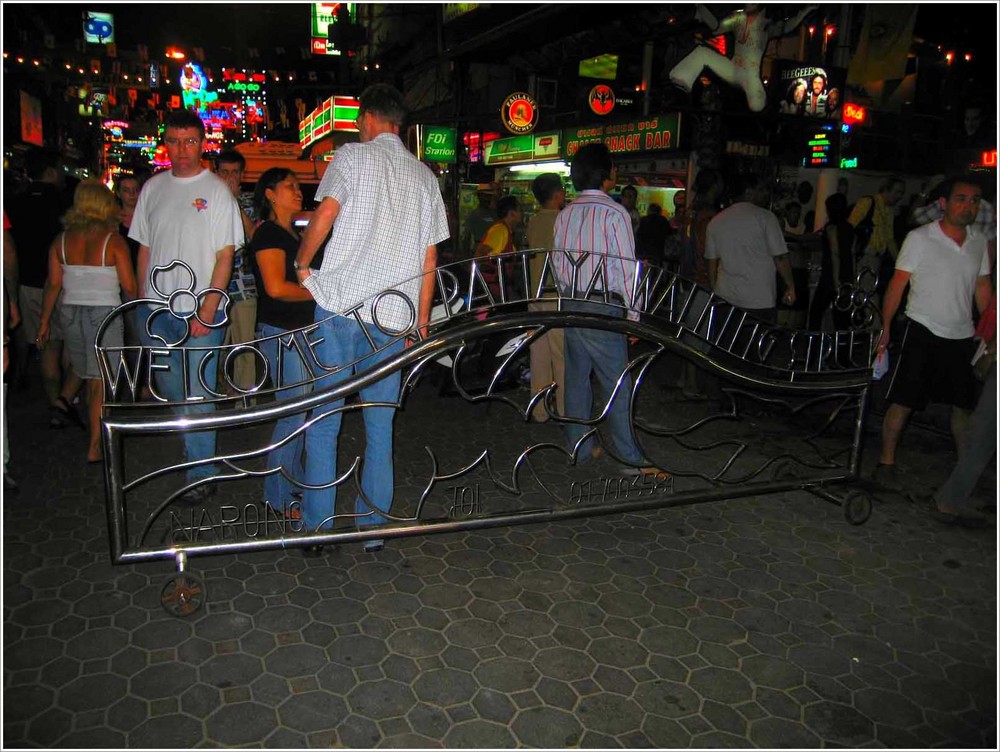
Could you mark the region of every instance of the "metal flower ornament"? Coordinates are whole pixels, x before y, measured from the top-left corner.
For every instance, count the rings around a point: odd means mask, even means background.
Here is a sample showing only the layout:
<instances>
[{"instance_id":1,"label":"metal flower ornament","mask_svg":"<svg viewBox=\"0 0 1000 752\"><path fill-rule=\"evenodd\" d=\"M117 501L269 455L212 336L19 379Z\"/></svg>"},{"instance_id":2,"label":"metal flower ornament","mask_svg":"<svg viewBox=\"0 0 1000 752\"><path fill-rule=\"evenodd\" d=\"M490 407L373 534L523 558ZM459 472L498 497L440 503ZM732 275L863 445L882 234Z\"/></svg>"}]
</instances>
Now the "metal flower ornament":
<instances>
[{"instance_id":1,"label":"metal flower ornament","mask_svg":"<svg viewBox=\"0 0 1000 752\"><path fill-rule=\"evenodd\" d=\"M151 290L160 298L134 301L150 305L152 312L146 321L146 333L150 338L160 341L167 347L178 347L190 337L190 326L192 317L205 328L220 328L228 325L228 314L230 299L227 291L216 288L207 288L199 293L195 293L195 276L189 266L178 260L174 260L170 264L154 268L150 278ZM170 342L161 334L153 331L153 322L160 314L168 313L176 319L184 321L185 325L181 336L175 341ZM190 281L186 288L178 288L168 295L159 289L156 279L178 267L188 273ZM205 321L198 314L205 297L213 293L221 294L223 303L219 308L225 313L219 322Z\"/></svg>"}]
</instances>

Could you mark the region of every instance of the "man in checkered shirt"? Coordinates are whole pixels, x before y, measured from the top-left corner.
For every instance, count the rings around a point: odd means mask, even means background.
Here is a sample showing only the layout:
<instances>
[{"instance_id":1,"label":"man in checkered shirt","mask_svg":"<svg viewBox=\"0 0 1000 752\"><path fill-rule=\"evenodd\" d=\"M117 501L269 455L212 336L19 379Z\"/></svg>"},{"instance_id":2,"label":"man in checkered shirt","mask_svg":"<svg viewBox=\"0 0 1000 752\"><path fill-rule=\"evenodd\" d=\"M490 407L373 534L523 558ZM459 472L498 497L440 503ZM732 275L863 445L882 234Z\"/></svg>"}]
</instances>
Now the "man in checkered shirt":
<instances>
[{"instance_id":1,"label":"man in checkered shirt","mask_svg":"<svg viewBox=\"0 0 1000 752\"><path fill-rule=\"evenodd\" d=\"M361 143L340 146L315 195L319 205L304 234L294 265L299 281L316 299L316 355L326 367L344 366L321 383L330 387L399 353L404 348L402 333L425 327L430 317L438 244L449 237L445 208L434 174L406 150L398 135L406 112L402 94L391 86L376 83L360 95L357 123ZM365 407L366 440L361 493L354 504L359 528L383 524L393 498L393 407ZM343 399L319 407L314 417L327 415L307 429L305 482L311 486L330 484L337 476L337 443ZM332 528L337 488L307 489L303 494L302 520L309 529ZM401 374L397 371L360 390L362 402L392 404L398 400ZM312 272L308 266L330 229L321 269ZM365 551L381 550L380 539L365 543ZM376 304L374 299L388 289L394 291ZM307 553L319 553L316 546Z\"/></svg>"}]
</instances>

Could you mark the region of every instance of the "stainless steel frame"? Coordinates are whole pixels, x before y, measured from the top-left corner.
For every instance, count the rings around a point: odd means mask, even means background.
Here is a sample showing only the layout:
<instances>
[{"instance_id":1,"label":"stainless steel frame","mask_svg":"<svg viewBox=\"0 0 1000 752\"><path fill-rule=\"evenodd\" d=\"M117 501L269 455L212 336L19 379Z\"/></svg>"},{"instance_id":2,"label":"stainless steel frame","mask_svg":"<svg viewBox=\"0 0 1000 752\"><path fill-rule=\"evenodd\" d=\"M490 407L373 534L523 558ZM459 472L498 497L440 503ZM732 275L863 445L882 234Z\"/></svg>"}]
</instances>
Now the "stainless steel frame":
<instances>
[{"instance_id":1,"label":"stainless steel frame","mask_svg":"<svg viewBox=\"0 0 1000 752\"><path fill-rule=\"evenodd\" d=\"M803 489L843 507L850 522L861 524L871 512L870 499L855 490L840 498L828 489L857 479L873 349L880 333L867 279L840 293L836 306L853 309L857 329L832 333L798 331L765 324L688 280L654 267L622 259L605 259L602 263L625 263L630 272L627 302L608 292L602 266L591 279L575 279L560 291L550 263L559 251L525 251L496 258L499 296L486 284L480 260L445 265L434 272L438 301L427 334L416 331L414 306L396 290L387 290L341 314L411 345L372 368L351 375L355 364L323 364L315 354L318 325L306 328L298 340L283 336L280 344L307 363L306 394L293 399L271 400L278 388L288 388L283 375L268 373L260 341L208 349L155 340L140 347L97 347L107 390L103 434L110 549L115 563L173 559L182 575L192 556L322 544L336 544L631 511ZM395 468L412 479L408 488L398 484L389 524L357 531L350 513L337 513L332 531L311 530L259 507L272 422L287 415L306 414L303 432L316 420L311 411L339 398L349 400L339 411L348 416L369 406L355 401L362 387L394 371L402 371L401 416L421 380L445 380L457 397L435 397L459 419L505 412L504 430L515 430L528 441L520 455L505 458L470 425L455 424L462 451L425 447L420 460L430 464L420 485L411 482L419 467ZM612 396L597 419L575 420L555 413L554 385L536 395L509 388L532 343L554 328L601 328L634 337L631 360L615 391L630 387L632 431L641 449L665 473L635 481L613 468L594 480L576 451L564 448L557 426L576 421L599 435ZM192 510L178 504L179 497L194 486L183 481L190 464L179 460L162 437L200 430L220 431L218 455L205 461L216 469L205 482L244 489L235 501L210 503ZM153 388L153 401L141 401L141 389L167 357L180 353L182 358L205 357L197 376L215 409L205 414L184 415ZM664 403L663 375L679 358L721 382L722 402L688 405ZM256 387L228 398L223 388L209 389L208 368L227 367L239 353L250 353L265 365ZM189 291L166 299L134 301L116 310L103 325L143 304L155 307L158 316L192 317L176 310ZM802 450L794 456L767 447L767 431L799 430ZM398 332L379 319L380 306L403 300L412 325ZM361 454L338 465L348 469L327 485L360 487ZM567 310L566 301L600 300L613 314ZM522 334L501 357L493 357L487 343ZM540 256L543 267L541 283L531 290L529 263ZM531 422L530 415L540 401L551 417L546 426ZM528 312L525 304L551 298L554 310ZM640 312L636 322L624 317L627 309ZM452 467L456 453L467 459Z\"/></svg>"}]
</instances>

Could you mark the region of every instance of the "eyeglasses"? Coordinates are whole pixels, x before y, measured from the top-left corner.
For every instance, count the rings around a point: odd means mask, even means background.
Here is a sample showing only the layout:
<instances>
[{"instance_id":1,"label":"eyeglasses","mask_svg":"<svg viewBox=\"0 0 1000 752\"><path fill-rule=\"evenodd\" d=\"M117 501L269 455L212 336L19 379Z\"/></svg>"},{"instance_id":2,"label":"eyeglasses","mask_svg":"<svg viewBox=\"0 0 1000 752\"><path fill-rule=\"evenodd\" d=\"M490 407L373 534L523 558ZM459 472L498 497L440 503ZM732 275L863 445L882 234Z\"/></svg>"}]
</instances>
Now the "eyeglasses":
<instances>
[{"instance_id":1,"label":"eyeglasses","mask_svg":"<svg viewBox=\"0 0 1000 752\"><path fill-rule=\"evenodd\" d=\"M165 138L164 142L167 146L176 147L180 145L190 148L200 145L201 139L197 138L187 138L183 139L173 138Z\"/></svg>"}]
</instances>

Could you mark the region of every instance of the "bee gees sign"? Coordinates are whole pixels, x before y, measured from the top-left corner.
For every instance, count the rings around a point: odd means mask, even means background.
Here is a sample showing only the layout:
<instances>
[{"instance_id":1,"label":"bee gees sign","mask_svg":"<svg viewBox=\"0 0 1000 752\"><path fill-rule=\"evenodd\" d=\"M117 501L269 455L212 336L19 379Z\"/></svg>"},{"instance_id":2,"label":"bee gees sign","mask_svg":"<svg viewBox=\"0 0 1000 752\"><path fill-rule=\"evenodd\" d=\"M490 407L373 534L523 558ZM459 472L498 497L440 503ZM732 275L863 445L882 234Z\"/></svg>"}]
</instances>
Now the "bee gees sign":
<instances>
[{"instance_id":1,"label":"bee gees sign","mask_svg":"<svg viewBox=\"0 0 1000 752\"><path fill-rule=\"evenodd\" d=\"M500 110L501 119L504 126L509 132L519 135L529 133L534 130L538 122L539 112L537 101L527 93L521 92L514 92L505 99Z\"/></svg>"}]
</instances>

